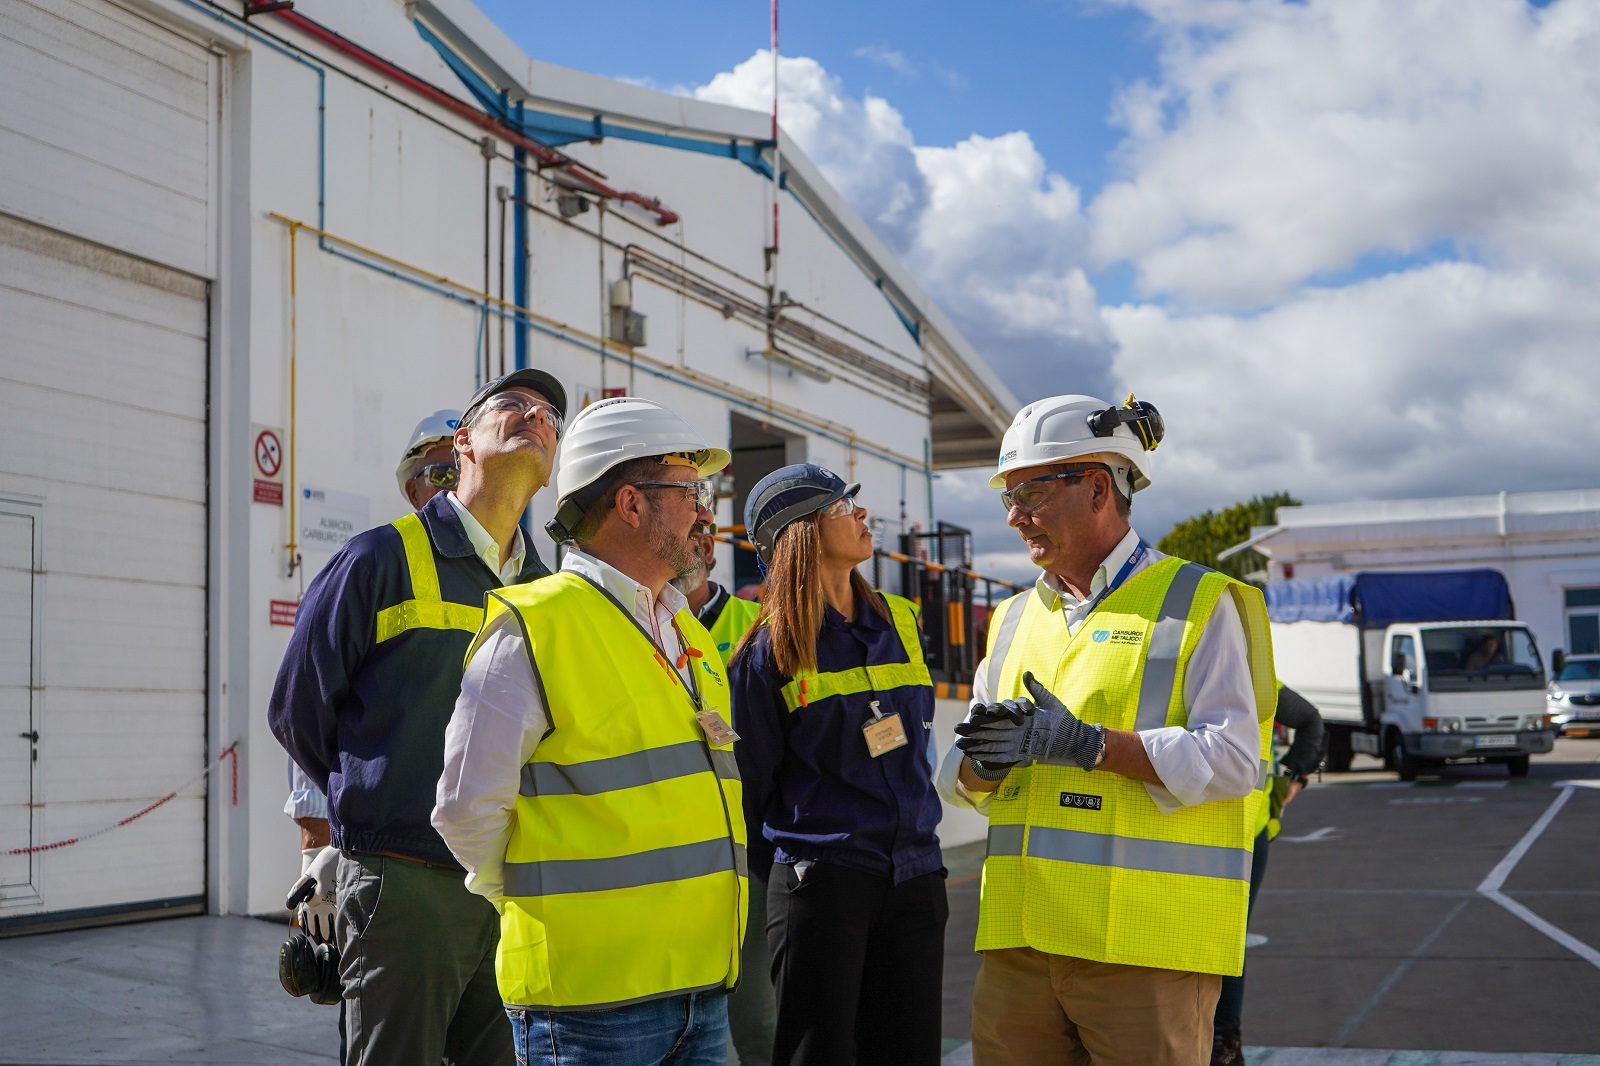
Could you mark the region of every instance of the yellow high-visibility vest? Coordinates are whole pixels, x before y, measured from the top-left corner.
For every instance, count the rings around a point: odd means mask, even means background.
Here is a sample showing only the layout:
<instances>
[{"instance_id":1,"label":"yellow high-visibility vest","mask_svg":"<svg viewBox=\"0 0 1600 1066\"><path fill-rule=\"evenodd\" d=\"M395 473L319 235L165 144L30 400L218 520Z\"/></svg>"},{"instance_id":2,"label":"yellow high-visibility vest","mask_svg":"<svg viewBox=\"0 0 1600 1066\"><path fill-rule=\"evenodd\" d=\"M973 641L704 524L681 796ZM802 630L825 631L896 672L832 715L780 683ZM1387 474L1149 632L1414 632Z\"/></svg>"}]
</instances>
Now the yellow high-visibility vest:
<instances>
[{"instance_id":1,"label":"yellow high-visibility vest","mask_svg":"<svg viewBox=\"0 0 1600 1066\"><path fill-rule=\"evenodd\" d=\"M611 596L579 574L566 571L534 583L497 590L488 596L486 627L509 610L518 614L552 727L524 767L506 855L497 977L504 1003L547 1009L590 1009L736 985L748 892L742 795L731 742L713 746L695 716L709 710L731 724L728 678L709 635L686 608L675 617L694 682L689 688L642 628Z\"/></svg>"},{"instance_id":2,"label":"yellow high-visibility vest","mask_svg":"<svg viewBox=\"0 0 1600 1066\"><path fill-rule=\"evenodd\" d=\"M1163 815L1141 782L1108 772L1038 764L1012 771L993 795L976 948L982 950L1028 946L1049 953L1107 962L1228 975L1241 973L1255 822L1264 797L1259 788L1244 798L1204 803ZM1264 601L1259 591L1197 565L1169 557L1146 568L1104 599L1073 636L1068 633L1058 601L1048 607L1033 589L1003 602L990 626L987 675L995 700L1027 696L1021 677L1028 670L1082 720L1115 729L1138 730L1188 724L1182 689L1189 659L1221 595L1233 594L1246 632L1262 755L1266 754L1275 703L1275 684Z\"/></svg>"},{"instance_id":3,"label":"yellow high-visibility vest","mask_svg":"<svg viewBox=\"0 0 1600 1066\"><path fill-rule=\"evenodd\" d=\"M725 666L730 660L734 649L745 634L755 622L760 610L760 604L734 596L730 593L721 611L708 631Z\"/></svg>"}]
</instances>

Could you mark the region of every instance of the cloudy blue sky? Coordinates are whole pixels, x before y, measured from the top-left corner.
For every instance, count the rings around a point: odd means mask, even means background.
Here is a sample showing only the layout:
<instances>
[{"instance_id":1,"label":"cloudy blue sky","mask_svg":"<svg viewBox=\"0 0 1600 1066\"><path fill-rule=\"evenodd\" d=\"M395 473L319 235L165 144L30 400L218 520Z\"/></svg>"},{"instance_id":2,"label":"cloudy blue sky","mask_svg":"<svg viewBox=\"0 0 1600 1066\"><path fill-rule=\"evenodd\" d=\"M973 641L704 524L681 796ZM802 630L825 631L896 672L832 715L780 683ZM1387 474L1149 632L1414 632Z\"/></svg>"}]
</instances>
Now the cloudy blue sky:
<instances>
[{"instance_id":1,"label":"cloudy blue sky","mask_svg":"<svg viewBox=\"0 0 1600 1066\"><path fill-rule=\"evenodd\" d=\"M1191 512L1282 489L1310 502L1595 487L1600 475L1600 0L1017 0L1007 3L789 1L782 12L784 125L1023 398L1065 391L1147 397L1166 413L1170 440L1157 454L1156 485L1136 502L1136 523L1153 536ZM709 99L766 109L771 90L765 2L645 5L623 0L557 17L550 5L484 0L478 3L534 57ZM969 475L940 479L940 510L976 522L994 503ZM997 569L1016 565L1004 529L990 529L980 544Z\"/></svg>"}]
</instances>

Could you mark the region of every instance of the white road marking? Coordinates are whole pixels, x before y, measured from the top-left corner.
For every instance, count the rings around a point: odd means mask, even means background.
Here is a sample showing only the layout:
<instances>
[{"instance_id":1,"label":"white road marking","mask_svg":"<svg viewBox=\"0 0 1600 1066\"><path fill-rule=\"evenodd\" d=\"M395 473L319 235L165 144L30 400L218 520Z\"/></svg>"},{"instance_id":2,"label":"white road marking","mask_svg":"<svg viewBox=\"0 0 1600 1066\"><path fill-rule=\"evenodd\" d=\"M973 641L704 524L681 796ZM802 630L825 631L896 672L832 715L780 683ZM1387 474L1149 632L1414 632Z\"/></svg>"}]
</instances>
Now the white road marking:
<instances>
[{"instance_id":1,"label":"white road marking","mask_svg":"<svg viewBox=\"0 0 1600 1066\"><path fill-rule=\"evenodd\" d=\"M1557 927L1501 892L1501 887L1517 865L1573 795L1573 787L1562 787L1558 796L1518 843L1489 874L1476 891L1595 967L1600 968L1600 952Z\"/></svg>"},{"instance_id":2,"label":"white road marking","mask_svg":"<svg viewBox=\"0 0 1600 1066\"><path fill-rule=\"evenodd\" d=\"M1325 826L1305 835L1299 836L1280 836L1278 841L1292 843L1320 842L1335 839L1336 826Z\"/></svg>"}]
</instances>

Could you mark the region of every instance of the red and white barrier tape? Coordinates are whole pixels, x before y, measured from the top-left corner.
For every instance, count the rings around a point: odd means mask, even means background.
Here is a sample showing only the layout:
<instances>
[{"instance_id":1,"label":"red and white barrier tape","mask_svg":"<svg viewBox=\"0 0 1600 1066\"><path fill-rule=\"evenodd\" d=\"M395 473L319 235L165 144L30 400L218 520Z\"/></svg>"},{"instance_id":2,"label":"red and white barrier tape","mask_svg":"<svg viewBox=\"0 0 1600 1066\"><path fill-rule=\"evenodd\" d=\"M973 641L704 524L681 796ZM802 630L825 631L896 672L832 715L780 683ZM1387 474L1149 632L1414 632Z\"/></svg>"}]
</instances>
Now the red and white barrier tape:
<instances>
[{"instance_id":1,"label":"red and white barrier tape","mask_svg":"<svg viewBox=\"0 0 1600 1066\"><path fill-rule=\"evenodd\" d=\"M48 844L6 850L3 855L18 855L42 852L62 848L106 834L127 825L160 807L208 776L225 759L232 759L232 779L231 802L233 806L238 806L238 747L240 742L236 740L221 752L217 758L203 770L183 784L143 809L115 823L89 833Z\"/></svg>"}]
</instances>

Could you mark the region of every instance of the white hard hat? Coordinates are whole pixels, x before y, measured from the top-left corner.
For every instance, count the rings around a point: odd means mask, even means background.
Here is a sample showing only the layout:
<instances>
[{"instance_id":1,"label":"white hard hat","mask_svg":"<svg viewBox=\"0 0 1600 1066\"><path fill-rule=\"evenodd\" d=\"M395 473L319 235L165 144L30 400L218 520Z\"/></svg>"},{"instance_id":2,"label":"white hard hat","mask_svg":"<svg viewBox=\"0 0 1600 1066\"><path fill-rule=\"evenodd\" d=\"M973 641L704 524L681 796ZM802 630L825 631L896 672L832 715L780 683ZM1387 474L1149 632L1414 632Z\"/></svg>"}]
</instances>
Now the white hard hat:
<instances>
[{"instance_id":1,"label":"white hard hat","mask_svg":"<svg viewBox=\"0 0 1600 1066\"><path fill-rule=\"evenodd\" d=\"M462 417L462 412L443 408L419 421L413 431L396 471L396 476L401 492L405 494L407 482L414 477L421 464L421 456L437 444L450 442Z\"/></svg>"},{"instance_id":2,"label":"white hard hat","mask_svg":"<svg viewBox=\"0 0 1600 1066\"><path fill-rule=\"evenodd\" d=\"M616 397L592 403L577 415L568 426L557 448L555 478L558 501L557 517L545 527L557 541L568 540L584 514L610 483L605 475L614 468L633 459L680 454L694 463L701 477L722 470L732 458L728 450L708 446L703 438L680 417L653 401L635 397Z\"/></svg>"},{"instance_id":3,"label":"white hard hat","mask_svg":"<svg viewBox=\"0 0 1600 1066\"><path fill-rule=\"evenodd\" d=\"M1006 473L1014 469L1072 461L1101 461L1124 470L1129 495L1151 484L1151 452L1164 437L1164 423L1153 405L1130 397L1121 408L1085 395L1063 395L1040 400L1021 408L1003 437L996 473L990 479L990 488L1005 489Z\"/></svg>"}]
</instances>

